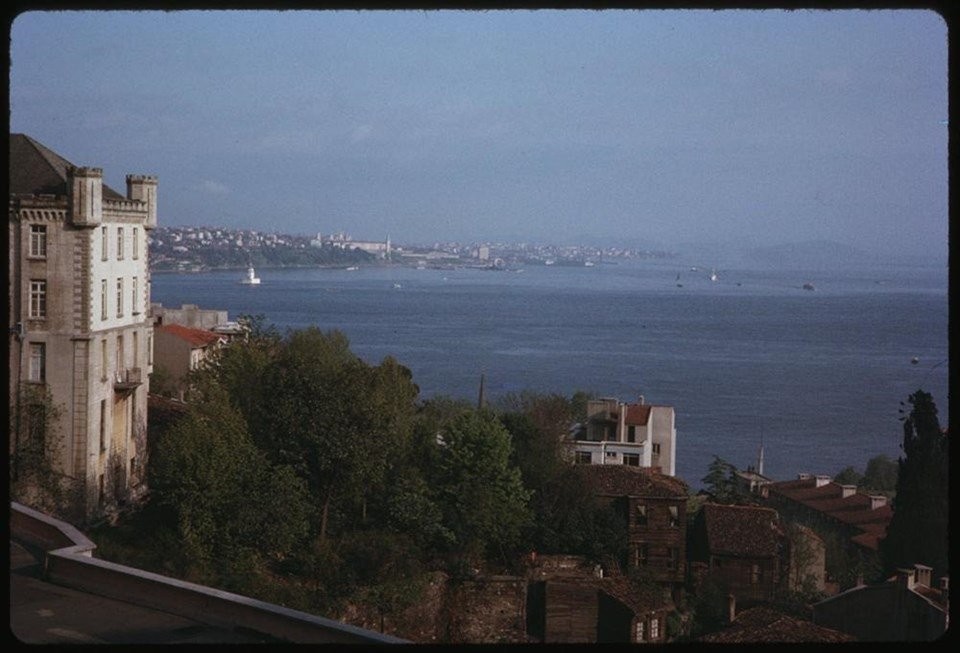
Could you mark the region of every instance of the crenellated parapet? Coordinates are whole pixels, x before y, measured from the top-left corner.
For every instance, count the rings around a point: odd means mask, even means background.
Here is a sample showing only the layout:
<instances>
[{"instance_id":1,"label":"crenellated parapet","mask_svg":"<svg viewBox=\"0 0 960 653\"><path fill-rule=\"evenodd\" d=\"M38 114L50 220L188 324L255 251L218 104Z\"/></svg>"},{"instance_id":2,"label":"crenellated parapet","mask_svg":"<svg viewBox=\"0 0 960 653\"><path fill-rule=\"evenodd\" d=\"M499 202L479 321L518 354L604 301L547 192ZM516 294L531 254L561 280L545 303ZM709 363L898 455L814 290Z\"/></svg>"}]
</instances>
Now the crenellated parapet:
<instances>
[{"instance_id":1,"label":"crenellated parapet","mask_svg":"<svg viewBox=\"0 0 960 653\"><path fill-rule=\"evenodd\" d=\"M145 225L145 229L152 229L156 227L157 223L157 189L158 181L156 176L146 175L135 175L131 174L126 177L128 199L145 203L147 215Z\"/></svg>"},{"instance_id":2,"label":"crenellated parapet","mask_svg":"<svg viewBox=\"0 0 960 653\"><path fill-rule=\"evenodd\" d=\"M68 172L68 190L71 200L71 221L75 226L84 227L97 227L102 223L103 193L103 176L102 169L90 167L71 167Z\"/></svg>"}]
</instances>

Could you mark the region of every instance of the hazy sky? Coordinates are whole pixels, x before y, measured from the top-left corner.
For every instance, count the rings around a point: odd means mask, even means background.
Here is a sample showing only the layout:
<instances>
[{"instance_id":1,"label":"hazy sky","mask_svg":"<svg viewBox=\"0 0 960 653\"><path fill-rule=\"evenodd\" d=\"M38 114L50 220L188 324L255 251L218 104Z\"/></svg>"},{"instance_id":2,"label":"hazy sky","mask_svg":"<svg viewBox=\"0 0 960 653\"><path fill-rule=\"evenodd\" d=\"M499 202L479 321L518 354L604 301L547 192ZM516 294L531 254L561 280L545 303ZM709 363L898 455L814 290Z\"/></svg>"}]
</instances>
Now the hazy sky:
<instances>
[{"instance_id":1,"label":"hazy sky","mask_svg":"<svg viewBox=\"0 0 960 653\"><path fill-rule=\"evenodd\" d=\"M771 243L827 238L873 251L945 254L947 246L947 26L938 14L924 11L634 11L517 10L513 11L62 12L21 14L11 30L10 130L30 135L77 164L102 167L108 184L123 193L128 172L159 176L160 224L224 226L303 234L344 230L358 239L390 238L399 243L509 239L574 244L587 237L656 245L688 241Z\"/></svg>"}]
</instances>

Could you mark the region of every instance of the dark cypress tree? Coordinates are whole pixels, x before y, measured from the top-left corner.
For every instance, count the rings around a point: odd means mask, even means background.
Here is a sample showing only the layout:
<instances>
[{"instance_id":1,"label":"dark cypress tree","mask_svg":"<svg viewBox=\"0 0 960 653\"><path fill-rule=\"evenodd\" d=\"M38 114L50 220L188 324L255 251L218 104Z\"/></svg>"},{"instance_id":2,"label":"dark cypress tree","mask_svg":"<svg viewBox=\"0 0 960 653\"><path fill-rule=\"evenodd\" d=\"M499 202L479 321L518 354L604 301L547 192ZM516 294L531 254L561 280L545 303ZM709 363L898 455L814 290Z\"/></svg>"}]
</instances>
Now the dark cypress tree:
<instances>
[{"instance_id":1,"label":"dark cypress tree","mask_svg":"<svg viewBox=\"0 0 960 653\"><path fill-rule=\"evenodd\" d=\"M940 428L936 407L930 394L919 390L908 398L913 409L903 418L904 426L903 455L899 460L899 472L893 504L894 513L885 538L881 542L881 555L885 569L889 572L899 567L911 567L917 563L933 567L933 579L949 573L948 558L948 531L949 497L948 477L949 457L947 433Z\"/></svg>"}]
</instances>

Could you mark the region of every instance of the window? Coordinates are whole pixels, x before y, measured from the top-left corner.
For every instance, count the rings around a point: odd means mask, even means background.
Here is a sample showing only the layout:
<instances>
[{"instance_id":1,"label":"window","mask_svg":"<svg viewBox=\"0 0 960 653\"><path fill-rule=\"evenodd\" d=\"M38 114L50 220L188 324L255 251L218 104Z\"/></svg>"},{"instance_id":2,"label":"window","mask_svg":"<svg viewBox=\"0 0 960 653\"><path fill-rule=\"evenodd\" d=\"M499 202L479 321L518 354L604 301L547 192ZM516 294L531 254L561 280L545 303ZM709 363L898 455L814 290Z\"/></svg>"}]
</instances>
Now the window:
<instances>
[{"instance_id":1,"label":"window","mask_svg":"<svg viewBox=\"0 0 960 653\"><path fill-rule=\"evenodd\" d=\"M670 514L669 522L670 527L679 527L679 512L678 507L674 505L675 506L669 506L669 516Z\"/></svg>"},{"instance_id":2,"label":"window","mask_svg":"<svg viewBox=\"0 0 960 653\"><path fill-rule=\"evenodd\" d=\"M760 583L762 579L762 572L760 566L757 564L753 564L751 570L751 584L755 585Z\"/></svg>"},{"instance_id":3,"label":"window","mask_svg":"<svg viewBox=\"0 0 960 653\"><path fill-rule=\"evenodd\" d=\"M102 278L101 283L101 319L105 321L108 317L107 292L107 280Z\"/></svg>"},{"instance_id":4,"label":"window","mask_svg":"<svg viewBox=\"0 0 960 653\"><path fill-rule=\"evenodd\" d=\"M640 642L644 641L644 623L641 619L636 622L636 642Z\"/></svg>"},{"instance_id":5,"label":"window","mask_svg":"<svg viewBox=\"0 0 960 653\"><path fill-rule=\"evenodd\" d=\"M108 258L108 229L105 225L101 229L101 260L106 261Z\"/></svg>"},{"instance_id":6,"label":"window","mask_svg":"<svg viewBox=\"0 0 960 653\"><path fill-rule=\"evenodd\" d=\"M100 422L99 420L100 429L99 433L100 451L102 452L106 451L106 413L107 409L106 405L107 403L106 399L100 400Z\"/></svg>"},{"instance_id":7,"label":"window","mask_svg":"<svg viewBox=\"0 0 960 653\"><path fill-rule=\"evenodd\" d=\"M661 450L660 443L653 443L652 446L652 453L655 455L659 456Z\"/></svg>"},{"instance_id":8,"label":"window","mask_svg":"<svg viewBox=\"0 0 960 653\"><path fill-rule=\"evenodd\" d=\"M152 355L153 351L152 344L152 335L148 335L147 340L147 361L148 365L152 365L153 361L153 357Z\"/></svg>"},{"instance_id":9,"label":"window","mask_svg":"<svg viewBox=\"0 0 960 653\"><path fill-rule=\"evenodd\" d=\"M650 639L655 640L659 638L659 622L657 618L653 618L650 622Z\"/></svg>"},{"instance_id":10,"label":"window","mask_svg":"<svg viewBox=\"0 0 960 653\"><path fill-rule=\"evenodd\" d=\"M40 383L45 383L45 343L31 343L29 350L29 381Z\"/></svg>"},{"instance_id":11,"label":"window","mask_svg":"<svg viewBox=\"0 0 960 653\"><path fill-rule=\"evenodd\" d=\"M627 432L627 441L632 443L636 441L636 427L633 425L629 425Z\"/></svg>"},{"instance_id":12,"label":"window","mask_svg":"<svg viewBox=\"0 0 960 653\"><path fill-rule=\"evenodd\" d=\"M101 339L101 380L106 381L108 377L109 358L108 357L108 344L106 339Z\"/></svg>"},{"instance_id":13,"label":"window","mask_svg":"<svg viewBox=\"0 0 960 653\"><path fill-rule=\"evenodd\" d=\"M47 227L43 225L31 225L29 251L29 257L45 258L47 253Z\"/></svg>"},{"instance_id":14,"label":"window","mask_svg":"<svg viewBox=\"0 0 960 653\"><path fill-rule=\"evenodd\" d=\"M649 552L647 543L637 544L634 550L634 559L635 567L643 567L647 565Z\"/></svg>"},{"instance_id":15,"label":"window","mask_svg":"<svg viewBox=\"0 0 960 653\"><path fill-rule=\"evenodd\" d=\"M124 233L122 227L117 227L117 259L121 261L124 257Z\"/></svg>"},{"instance_id":16,"label":"window","mask_svg":"<svg viewBox=\"0 0 960 653\"><path fill-rule=\"evenodd\" d=\"M29 318L46 318L46 280L31 280L30 285L30 295Z\"/></svg>"},{"instance_id":17,"label":"window","mask_svg":"<svg viewBox=\"0 0 960 653\"><path fill-rule=\"evenodd\" d=\"M124 344L122 335L118 335L116 342L116 367L118 376L125 367L124 362Z\"/></svg>"},{"instance_id":18,"label":"window","mask_svg":"<svg viewBox=\"0 0 960 653\"><path fill-rule=\"evenodd\" d=\"M117 287L116 291L117 303L117 317L123 317L123 278L117 278Z\"/></svg>"},{"instance_id":19,"label":"window","mask_svg":"<svg viewBox=\"0 0 960 653\"><path fill-rule=\"evenodd\" d=\"M590 464L592 461L592 457L590 452L577 451L576 454L576 463L581 464Z\"/></svg>"},{"instance_id":20,"label":"window","mask_svg":"<svg viewBox=\"0 0 960 653\"><path fill-rule=\"evenodd\" d=\"M618 453L616 452L607 451L605 454L606 458L611 459L615 459L618 455Z\"/></svg>"},{"instance_id":21,"label":"window","mask_svg":"<svg viewBox=\"0 0 960 653\"><path fill-rule=\"evenodd\" d=\"M639 466L640 462L639 454L623 454L623 464L630 466Z\"/></svg>"},{"instance_id":22,"label":"window","mask_svg":"<svg viewBox=\"0 0 960 653\"><path fill-rule=\"evenodd\" d=\"M640 504L636 506L636 525L641 526L647 526L647 509L646 505Z\"/></svg>"},{"instance_id":23,"label":"window","mask_svg":"<svg viewBox=\"0 0 960 653\"><path fill-rule=\"evenodd\" d=\"M135 261L139 256L139 228L135 227L132 230L132 257Z\"/></svg>"},{"instance_id":24,"label":"window","mask_svg":"<svg viewBox=\"0 0 960 653\"><path fill-rule=\"evenodd\" d=\"M132 334L133 363L134 368L138 366L139 358L139 333L135 331Z\"/></svg>"},{"instance_id":25,"label":"window","mask_svg":"<svg viewBox=\"0 0 960 653\"><path fill-rule=\"evenodd\" d=\"M137 298L138 292L138 278L133 276L132 281L131 304L131 313L134 315L139 315Z\"/></svg>"}]
</instances>

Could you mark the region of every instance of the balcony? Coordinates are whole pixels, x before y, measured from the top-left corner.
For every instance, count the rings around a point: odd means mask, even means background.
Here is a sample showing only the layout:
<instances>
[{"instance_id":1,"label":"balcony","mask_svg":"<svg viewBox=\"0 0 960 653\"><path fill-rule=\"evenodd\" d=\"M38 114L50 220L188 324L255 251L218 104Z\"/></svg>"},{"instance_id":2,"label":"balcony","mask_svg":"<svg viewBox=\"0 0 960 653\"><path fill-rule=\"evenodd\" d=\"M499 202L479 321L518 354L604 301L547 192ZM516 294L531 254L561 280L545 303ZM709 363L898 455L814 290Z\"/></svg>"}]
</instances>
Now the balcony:
<instances>
[{"instance_id":1,"label":"balcony","mask_svg":"<svg viewBox=\"0 0 960 653\"><path fill-rule=\"evenodd\" d=\"M142 368L138 367L133 367L118 372L114 382L114 389L118 392L130 392L134 390L142 384L143 380Z\"/></svg>"}]
</instances>

